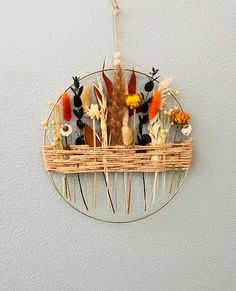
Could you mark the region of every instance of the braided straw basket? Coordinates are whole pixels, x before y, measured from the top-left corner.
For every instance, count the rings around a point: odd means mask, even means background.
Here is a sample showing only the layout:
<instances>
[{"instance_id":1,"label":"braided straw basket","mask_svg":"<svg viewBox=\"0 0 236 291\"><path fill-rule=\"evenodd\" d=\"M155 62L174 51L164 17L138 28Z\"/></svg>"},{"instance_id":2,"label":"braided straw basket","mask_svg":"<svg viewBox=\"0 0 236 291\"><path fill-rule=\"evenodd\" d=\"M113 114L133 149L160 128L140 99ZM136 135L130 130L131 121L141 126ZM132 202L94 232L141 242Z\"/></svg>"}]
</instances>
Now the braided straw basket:
<instances>
[{"instance_id":1,"label":"braided straw basket","mask_svg":"<svg viewBox=\"0 0 236 291\"><path fill-rule=\"evenodd\" d=\"M61 173L75 173L98 172L160 172L174 170L185 170L190 169L192 157L192 141L186 141L181 143L169 143L161 145L134 146L133 148L126 148L122 146L113 146L104 148L100 147L96 148L89 147L88 145L82 146L72 146L67 150L56 150L51 146L43 146L43 157L46 170Z\"/></svg>"}]
</instances>

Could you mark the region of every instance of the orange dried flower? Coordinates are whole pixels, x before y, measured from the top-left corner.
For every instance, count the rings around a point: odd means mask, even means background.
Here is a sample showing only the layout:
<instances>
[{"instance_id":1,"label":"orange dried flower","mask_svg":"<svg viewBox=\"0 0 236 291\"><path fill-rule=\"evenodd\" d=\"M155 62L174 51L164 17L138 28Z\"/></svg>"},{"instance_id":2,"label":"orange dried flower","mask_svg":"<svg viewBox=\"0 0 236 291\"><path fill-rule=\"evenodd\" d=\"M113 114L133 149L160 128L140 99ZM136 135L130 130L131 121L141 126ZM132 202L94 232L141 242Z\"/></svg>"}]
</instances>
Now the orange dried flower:
<instances>
[{"instance_id":1,"label":"orange dried flower","mask_svg":"<svg viewBox=\"0 0 236 291\"><path fill-rule=\"evenodd\" d=\"M170 116L171 122L173 122L175 124L184 125L188 125L190 122L190 114L186 112L183 112L179 110L175 110L173 111L172 111Z\"/></svg>"}]
</instances>

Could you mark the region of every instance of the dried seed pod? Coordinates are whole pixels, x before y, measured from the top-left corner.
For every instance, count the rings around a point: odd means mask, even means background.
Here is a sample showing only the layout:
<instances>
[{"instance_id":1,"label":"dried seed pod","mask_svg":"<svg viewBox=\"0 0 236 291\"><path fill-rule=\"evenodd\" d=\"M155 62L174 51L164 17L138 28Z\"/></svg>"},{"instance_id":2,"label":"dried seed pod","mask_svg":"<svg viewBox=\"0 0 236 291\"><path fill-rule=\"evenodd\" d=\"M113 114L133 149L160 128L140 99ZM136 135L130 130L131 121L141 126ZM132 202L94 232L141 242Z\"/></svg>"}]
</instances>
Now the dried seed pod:
<instances>
[{"instance_id":1,"label":"dried seed pod","mask_svg":"<svg viewBox=\"0 0 236 291\"><path fill-rule=\"evenodd\" d=\"M122 135L123 143L125 146L129 146L133 144L134 142L134 133L132 128L131 130L131 128L127 126L123 126L122 129Z\"/></svg>"}]
</instances>

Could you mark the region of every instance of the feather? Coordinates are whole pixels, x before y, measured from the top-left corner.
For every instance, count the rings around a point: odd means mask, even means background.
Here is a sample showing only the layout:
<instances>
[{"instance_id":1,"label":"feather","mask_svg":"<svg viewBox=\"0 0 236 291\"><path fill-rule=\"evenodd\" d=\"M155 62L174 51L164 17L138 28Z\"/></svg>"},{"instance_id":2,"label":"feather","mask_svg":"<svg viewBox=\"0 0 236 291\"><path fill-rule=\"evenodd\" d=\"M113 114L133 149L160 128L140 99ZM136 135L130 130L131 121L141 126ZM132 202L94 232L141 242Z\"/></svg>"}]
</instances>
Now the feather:
<instances>
[{"instance_id":1,"label":"feather","mask_svg":"<svg viewBox=\"0 0 236 291\"><path fill-rule=\"evenodd\" d=\"M71 107L70 97L68 93L66 92L64 92L62 96L62 102L63 116L64 120L68 121L68 123L71 119L72 118Z\"/></svg>"},{"instance_id":2,"label":"feather","mask_svg":"<svg viewBox=\"0 0 236 291\"><path fill-rule=\"evenodd\" d=\"M169 87L172 81L172 78L168 78L170 79L165 79L159 83L158 89L162 94L162 96L165 96L169 89Z\"/></svg>"},{"instance_id":3,"label":"feather","mask_svg":"<svg viewBox=\"0 0 236 291\"><path fill-rule=\"evenodd\" d=\"M83 85L83 91L81 96L81 100L83 108L83 109L86 113L88 107L89 109L90 107L90 90L89 86L85 85L84 87Z\"/></svg>"},{"instance_id":4,"label":"feather","mask_svg":"<svg viewBox=\"0 0 236 291\"><path fill-rule=\"evenodd\" d=\"M161 97L161 93L158 89L157 91L155 91L149 108L149 120L153 119L158 112L158 111L160 107L162 98Z\"/></svg>"},{"instance_id":5,"label":"feather","mask_svg":"<svg viewBox=\"0 0 236 291\"><path fill-rule=\"evenodd\" d=\"M111 145L121 145L122 143L122 124L124 115L127 109L124 100L128 92L127 83L124 76L124 72L121 64L118 64L115 68L114 78L113 83L113 89L111 97L109 100L108 107L108 116L107 121L108 131L111 138Z\"/></svg>"},{"instance_id":6,"label":"feather","mask_svg":"<svg viewBox=\"0 0 236 291\"><path fill-rule=\"evenodd\" d=\"M134 70L133 70L131 75L128 87L128 93L131 94L135 94L136 92L136 75Z\"/></svg>"}]
</instances>

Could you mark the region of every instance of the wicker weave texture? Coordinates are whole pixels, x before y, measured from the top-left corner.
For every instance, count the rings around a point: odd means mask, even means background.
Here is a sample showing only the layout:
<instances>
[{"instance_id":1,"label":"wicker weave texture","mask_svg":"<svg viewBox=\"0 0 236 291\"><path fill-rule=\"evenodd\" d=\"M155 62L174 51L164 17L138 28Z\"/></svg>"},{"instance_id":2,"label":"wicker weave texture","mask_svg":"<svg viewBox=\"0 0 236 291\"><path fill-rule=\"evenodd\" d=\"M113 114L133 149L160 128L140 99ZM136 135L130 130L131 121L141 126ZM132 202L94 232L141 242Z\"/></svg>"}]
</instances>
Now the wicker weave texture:
<instances>
[{"instance_id":1,"label":"wicker weave texture","mask_svg":"<svg viewBox=\"0 0 236 291\"><path fill-rule=\"evenodd\" d=\"M181 143L168 143L161 145L134 146L133 148L126 148L123 146L113 146L105 148L100 147L96 148L86 146L70 146L70 150L56 150L51 146L43 146L43 152L44 162L46 170L61 173L74 173L97 172L159 172L173 170L186 170L190 168L192 159L192 141L186 141Z\"/></svg>"}]
</instances>

